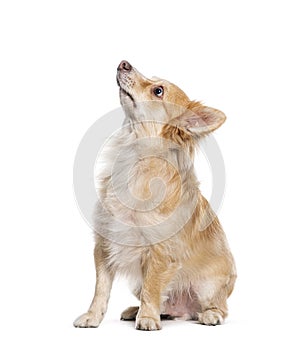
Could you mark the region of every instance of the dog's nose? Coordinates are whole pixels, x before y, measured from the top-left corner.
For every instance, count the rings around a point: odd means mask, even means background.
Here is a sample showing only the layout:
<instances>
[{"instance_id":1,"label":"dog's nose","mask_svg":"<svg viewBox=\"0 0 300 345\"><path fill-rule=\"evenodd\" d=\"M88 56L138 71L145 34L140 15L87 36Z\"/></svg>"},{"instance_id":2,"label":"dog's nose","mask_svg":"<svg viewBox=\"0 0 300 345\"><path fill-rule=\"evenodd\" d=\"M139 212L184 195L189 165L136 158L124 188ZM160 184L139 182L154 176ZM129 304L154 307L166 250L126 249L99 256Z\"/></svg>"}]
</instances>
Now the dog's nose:
<instances>
[{"instance_id":1,"label":"dog's nose","mask_svg":"<svg viewBox=\"0 0 300 345\"><path fill-rule=\"evenodd\" d=\"M122 60L118 67L118 71L123 71L130 72L132 70L132 66L131 65L128 61L124 60Z\"/></svg>"}]
</instances>

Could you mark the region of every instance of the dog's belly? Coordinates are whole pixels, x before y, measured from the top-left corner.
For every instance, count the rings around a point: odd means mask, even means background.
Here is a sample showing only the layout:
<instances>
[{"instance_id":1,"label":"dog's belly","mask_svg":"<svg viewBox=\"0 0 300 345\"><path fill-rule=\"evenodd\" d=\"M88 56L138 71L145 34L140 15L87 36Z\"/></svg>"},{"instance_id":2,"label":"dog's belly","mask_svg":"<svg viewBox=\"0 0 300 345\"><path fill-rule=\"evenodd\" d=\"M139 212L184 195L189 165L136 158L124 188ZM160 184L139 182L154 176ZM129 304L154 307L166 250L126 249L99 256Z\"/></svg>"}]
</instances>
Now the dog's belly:
<instances>
[{"instance_id":1,"label":"dog's belly","mask_svg":"<svg viewBox=\"0 0 300 345\"><path fill-rule=\"evenodd\" d=\"M171 293L168 295L168 299L163 303L162 314L167 315L173 318L181 319L186 320L197 319L197 314L200 310L200 305L196 296L193 290L186 290L182 292Z\"/></svg>"}]
</instances>

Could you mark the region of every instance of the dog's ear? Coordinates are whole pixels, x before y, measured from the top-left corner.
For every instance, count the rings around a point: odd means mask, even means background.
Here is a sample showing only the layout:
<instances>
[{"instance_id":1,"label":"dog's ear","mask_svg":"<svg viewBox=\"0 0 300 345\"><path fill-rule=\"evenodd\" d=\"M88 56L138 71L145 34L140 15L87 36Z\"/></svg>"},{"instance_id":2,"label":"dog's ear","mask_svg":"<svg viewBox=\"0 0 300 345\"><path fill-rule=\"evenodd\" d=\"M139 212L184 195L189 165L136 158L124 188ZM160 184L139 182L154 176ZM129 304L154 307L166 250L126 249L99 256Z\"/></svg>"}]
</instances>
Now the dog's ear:
<instances>
[{"instance_id":1,"label":"dog's ear","mask_svg":"<svg viewBox=\"0 0 300 345\"><path fill-rule=\"evenodd\" d=\"M189 132L200 136L205 135L213 131L222 125L226 119L226 117L224 113L216 109L210 107L204 106L199 102L195 102L191 101L188 106L184 113L177 117L172 120L172 124Z\"/></svg>"}]
</instances>

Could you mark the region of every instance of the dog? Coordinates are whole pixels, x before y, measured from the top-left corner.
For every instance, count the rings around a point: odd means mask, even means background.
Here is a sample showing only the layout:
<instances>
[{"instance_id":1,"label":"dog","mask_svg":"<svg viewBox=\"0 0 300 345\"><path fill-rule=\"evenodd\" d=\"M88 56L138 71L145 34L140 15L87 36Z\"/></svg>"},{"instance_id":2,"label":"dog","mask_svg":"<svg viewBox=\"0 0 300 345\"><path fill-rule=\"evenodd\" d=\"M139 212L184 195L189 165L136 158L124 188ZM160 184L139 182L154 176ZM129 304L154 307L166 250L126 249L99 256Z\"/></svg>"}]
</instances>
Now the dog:
<instances>
[{"instance_id":1,"label":"dog","mask_svg":"<svg viewBox=\"0 0 300 345\"><path fill-rule=\"evenodd\" d=\"M165 80L157 78L148 79L144 76L127 61L122 61L117 68L117 82L119 87L120 101L125 114L125 119L122 128L110 138L103 152L103 164L98 179L99 183L98 188L99 201L96 206L94 216L96 284L94 297L89 310L74 321L74 327L98 327L105 315L112 285L115 276L120 273L128 278L133 293L140 302L140 306L130 307L121 314L121 320L135 320L135 328L141 330L160 330L162 317L174 319L195 320L204 325L215 325L222 324L228 313L227 300L233 290L236 278L236 270L234 260L218 218L200 192L193 164L195 151L201 139L222 125L226 118L223 112L189 99L185 93L175 85Z\"/></svg>"}]
</instances>

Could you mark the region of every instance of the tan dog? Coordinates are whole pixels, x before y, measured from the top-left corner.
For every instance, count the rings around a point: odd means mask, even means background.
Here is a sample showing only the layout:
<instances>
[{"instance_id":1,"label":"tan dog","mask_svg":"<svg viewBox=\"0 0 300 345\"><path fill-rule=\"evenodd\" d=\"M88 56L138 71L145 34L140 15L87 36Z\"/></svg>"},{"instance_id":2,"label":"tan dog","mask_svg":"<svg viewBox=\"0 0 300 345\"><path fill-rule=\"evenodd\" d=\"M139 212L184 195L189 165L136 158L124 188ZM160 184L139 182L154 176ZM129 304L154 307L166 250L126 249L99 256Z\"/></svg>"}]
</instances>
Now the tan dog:
<instances>
[{"instance_id":1,"label":"tan dog","mask_svg":"<svg viewBox=\"0 0 300 345\"><path fill-rule=\"evenodd\" d=\"M113 279L117 273L124 274L130 280L133 292L140 301L140 307L130 307L122 313L121 320L136 320L136 328L143 330L161 330L161 315L176 318L198 320L200 324L211 325L221 324L227 315L227 299L233 289L236 277L235 265L227 243L225 235L217 218L206 200L199 191L197 179L194 172L193 159L195 148L201 138L217 128L225 121L225 115L220 111L192 101L176 86L165 80L145 78L126 61L122 61L118 68L117 80L120 88L120 100L126 115L123 128L112 137L103 154L104 165L99 177L99 203L96 208L95 217L95 244L96 285L94 298L88 312L79 317L74 323L74 327L97 327L103 319L106 311Z\"/></svg>"}]
</instances>

